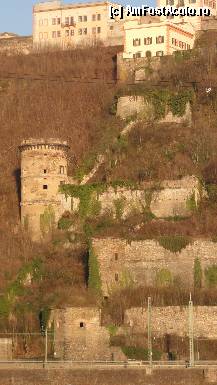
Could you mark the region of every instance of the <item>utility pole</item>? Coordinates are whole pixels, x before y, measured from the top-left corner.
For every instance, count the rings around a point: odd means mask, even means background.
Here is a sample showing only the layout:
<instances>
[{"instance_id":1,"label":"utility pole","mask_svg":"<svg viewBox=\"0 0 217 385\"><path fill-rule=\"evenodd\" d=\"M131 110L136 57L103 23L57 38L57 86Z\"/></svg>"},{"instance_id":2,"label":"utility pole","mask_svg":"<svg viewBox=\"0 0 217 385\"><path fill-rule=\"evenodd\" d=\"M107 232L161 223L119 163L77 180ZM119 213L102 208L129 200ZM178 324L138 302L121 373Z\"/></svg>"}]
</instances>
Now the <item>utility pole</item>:
<instances>
[{"instance_id":1,"label":"utility pole","mask_svg":"<svg viewBox=\"0 0 217 385\"><path fill-rule=\"evenodd\" d=\"M194 333L193 316L193 303L191 298L191 294L190 292L189 309L189 349L190 359L189 363L190 367L193 367L194 365Z\"/></svg>"},{"instance_id":2,"label":"utility pole","mask_svg":"<svg viewBox=\"0 0 217 385\"><path fill-rule=\"evenodd\" d=\"M152 336L151 313L151 297L148 297L148 328L148 356L150 367L152 367Z\"/></svg>"},{"instance_id":3,"label":"utility pole","mask_svg":"<svg viewBox=\"0 0 217 385\"><path fill-rule=\"evenodd\" d=\"M45 333L45 351L44 364L44 368L47 363L47 359L48 347L48 335L47 328L46 326Z\"/></svg>"}]
</instances>

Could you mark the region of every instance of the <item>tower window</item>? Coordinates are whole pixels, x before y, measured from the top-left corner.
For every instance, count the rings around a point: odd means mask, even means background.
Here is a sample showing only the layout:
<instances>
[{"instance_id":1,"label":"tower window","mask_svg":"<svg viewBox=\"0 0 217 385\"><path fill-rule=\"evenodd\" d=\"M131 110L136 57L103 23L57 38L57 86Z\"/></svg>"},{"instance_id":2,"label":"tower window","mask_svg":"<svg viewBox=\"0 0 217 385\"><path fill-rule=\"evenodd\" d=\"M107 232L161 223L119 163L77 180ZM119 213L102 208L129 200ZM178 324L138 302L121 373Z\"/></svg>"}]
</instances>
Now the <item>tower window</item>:
<instances>
[{"instance_id":1,"label":"tower window","mask_svg":"<svg viewBox=\"0 0 217 385\"><path fill-rule=\"evenodd\" d=\"M118 253L115 253L115 261L119 260L118 259Z\"/></svg>"},{"instance_id":2,"label":"tower window","mask_svg":"<svg viewBox=\"0 0 217 385\"><path fill-rule=\"evenodd\" d=\"M115 281L117 282L119 280L118 273L115 273Z\"/></svg>"},{"instance_id":3,"label":"tower window","mask_svg":"<svg viewBox=\"0 0 217 385\"><path fill-rule=\"evenodd\" d=\"M44 174L48 173L47 172L46 168L45 170L44 168Z\"/></svg>"},{"instance_id":4,"label":"tower window","mask_svg":"<svg viewBox=\"0 0 217 385\"><path fill-rule=\"evenodd\" d=\"M60 166L59 172L61 173L59 174L64 174L64 166Z\"/></svg>"},{"instance_id":5,"label":"tower window","mask_svg":"<svg viewBox=\"0 0 217 385\"><path fill-rule=\"evenodd\" d=\"M80 322L80 328L84 328L85 327L85 323L84 322Z\"/></svg>"},{"instance_id":6,"label":"tower window","mask_svg":"<svg viewBox=\"0 0 217 385\"><path fill-rule=\"evenodd\" d=\"M48 189L48 185L43 185L43 189L46 190Z\"/></svg>"}]
</instances>

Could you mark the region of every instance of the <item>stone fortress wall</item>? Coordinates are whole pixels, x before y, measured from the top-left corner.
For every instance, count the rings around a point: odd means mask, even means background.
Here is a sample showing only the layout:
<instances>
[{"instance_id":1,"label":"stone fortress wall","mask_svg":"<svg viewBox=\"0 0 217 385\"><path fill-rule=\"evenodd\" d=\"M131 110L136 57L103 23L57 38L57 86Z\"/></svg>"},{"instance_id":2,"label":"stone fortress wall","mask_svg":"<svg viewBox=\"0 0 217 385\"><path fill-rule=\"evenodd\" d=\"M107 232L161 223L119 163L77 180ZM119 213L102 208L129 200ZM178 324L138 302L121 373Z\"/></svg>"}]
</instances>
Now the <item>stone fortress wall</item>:
<instances>
[{"instance_id":1,"label":"stone fortress wall","mask_svg":"<svg viewBox=\"0 0 217 385\"><path fill-rule=\"evenodd\" d=\"M143 96L122 96L118 98L117 109L117 114L120 118L125 119L132 116L136 116L138 119L142 117L143 121L148 120L146 121L154 120L154 110L153 106L150 102L146 102ZM158 123L167 123L186 124L190 126L192 122L192 115L190 103L188 102L186 105L185 113L181 116L172 115L174 114L170 111L167 111L165 117L159 120Z\"/></svg>"},{"instance_id":2,"label":"stone fortress wall","mask_svg":"<svg viewBox=\"0 0 217 385\"><path fill-rule=\"evenodd\" d=\"M67 360L91 360L89 361L98 360L120 360L126 358L118 347L110 347L110 335L106 327L101 326L101 310L94 307L66 307L62 309L55 309L51 311L49 326L51 327L53 322L54 332L54 349L56 358Z\"/></svg>"},{"instance_id":3,"label":"stone fortress wall","mask_svg":"<svg viewBox=\"0 0 217 385\"><path fill-rule=\"evenodd\" d=\"M189 333L189 311L188 307L171 306L161 307L153 307L151 312L152 316L152 328L153 336L157 337L161 337L167 334L170 335L176 335L182 337L188 337ZM194 337L201 337L213 339L217 339L217 306L194 306L193 311ZM146 308L136 307L134 308L126 309L124 319L124 326L128 327L132 334L147 333L148 313Z\"/></svg>"},{"instance_id":4,"label":"stone fortress wall","mask_svg":"<svg viewBox=\"0 0 217 385\"><path fill-rule=\"evenodd\" d=\"M133 214L138 213L143 213L148 210L155 216L158 218L172 217L177 216L187 216L191 214L191 206L190 202L193 198L193 201L196 206L204 193L201 189L198 179L193 176L188 177L185 177L180 180L170 180L157 183L159 184L142 183L140 189L116 187L118 188L110 187L104 192L95 197L100 203L100 214L105 214L109 213L116 217L116 206L119 202L122 208L120 215L123 219L128 217ZM79 209L79 198L72 198L72 211L76 213Z\"/></svg>"},{"instance_id":5,"label":"stone fortress wall","mask_svg":"<svg viewBox=\"0 0 217 385\"><path fill-rule=\"evenodd\" d=\"M32 36L14 36L9 35L9 37L5 34L3 34L0 38L0 54L3 54L9 56L15 55L19 55L21 54L26 55L30 54L33 50L33 40Z\"/></svg>"},{"instance_id":6,"label":"stone fortress wall","mask_svg":"<svg viewBox=\"0 0 217 385\"><path fill-rule=\"evenodd\" d=\"M205 286L205 279L204 272L206 268L217 264L217 243L206 240L197 240L189 244L179 252L172 252L161 246L157 240L150 239L130 242L125 239L105 238L94 238L92 241L92 251L97 258L98 262L103 295L107 296L114 290L121 287L126 287L153 286L159 283L163 280L169 279L169 283L176 281L181 283L185 287L193 287L194 283L194 267L196 258L200 261L202 273L202 285Z\"/></svg>"}]
</instances>

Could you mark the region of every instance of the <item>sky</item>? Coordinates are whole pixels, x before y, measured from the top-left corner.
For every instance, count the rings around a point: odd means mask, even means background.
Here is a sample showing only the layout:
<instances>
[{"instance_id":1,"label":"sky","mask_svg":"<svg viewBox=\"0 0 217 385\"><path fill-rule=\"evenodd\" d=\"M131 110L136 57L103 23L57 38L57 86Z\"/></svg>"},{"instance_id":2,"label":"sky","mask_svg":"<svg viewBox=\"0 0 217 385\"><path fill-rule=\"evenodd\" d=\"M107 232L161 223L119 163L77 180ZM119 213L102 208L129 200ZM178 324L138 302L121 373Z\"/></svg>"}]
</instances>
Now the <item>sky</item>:
<instances>
[{"instance_id":1,"label":"sky","mask_svg":"<svg viewBox=\"0 0 217 385\"><path fill-rule=\"evenodd\" d=\"M32 34L32 6L38 1L34 0L0 0L1 3L0 8L0 32L12 32L23 36ZM152 3L153 5L153 1L127 0L119 0L118 3L134 5L138 6L141 4L148 4ZM74 1L70 0L65 0L64 3L85 2L81 0ZM86 0L87 2L92 0Z\"/></svg>"}]
</instances>

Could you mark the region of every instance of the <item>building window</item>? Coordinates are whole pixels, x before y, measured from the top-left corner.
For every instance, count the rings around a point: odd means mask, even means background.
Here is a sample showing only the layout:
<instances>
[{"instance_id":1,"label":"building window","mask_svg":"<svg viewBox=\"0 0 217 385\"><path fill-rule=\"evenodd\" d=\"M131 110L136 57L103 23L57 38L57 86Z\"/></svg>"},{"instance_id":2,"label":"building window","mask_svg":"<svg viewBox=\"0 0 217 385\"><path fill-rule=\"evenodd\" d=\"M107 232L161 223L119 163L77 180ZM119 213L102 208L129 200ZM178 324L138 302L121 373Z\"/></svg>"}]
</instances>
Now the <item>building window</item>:
<instances>
[{"instance_id":1,"label":"building window","mask_svg":"<svg viewBox=\"0 0 217 385\"><path fill-rule=\"evenodd\" d=\"M57 37L61 37L61 31L57 31Z\"/></svg>"},{"instance_id":2,"label":"building window","mask_svg":"<svg viewBox=\"0 0 217 385\"><path fill-rule=\"evenodd\" d=\"M74 23L74 17L71 17L70 22L71 25L75 24Z\"/></svg>"},{"instance_id":3,"label":"building window","mask_svg":"<svg viewBox=\"0 0 217 385\"><path fill-rule=\"evenodd\" d=\"M64 174L64 166L61 165L59 169L59 173L62 174Z\"/></svg>"},{"instance_id":4,"label":"building window","mask_svg":"<svg viewBox=\"0 0 217 385\"><path fill-rule=\"evenodd\" d=\"M61 23L61 19L59 18L57 18L57 24L60 25Z\"/></svg>"},{"instance_id":5,"label":"building window","mask_svg":"<svg viewBox=\"0 0 217 385\"><path fill-rule=\"evenodd\" d=\"M164 54L164 52L162 51L157 51L156 54L156 56L163 56Z\"/></svg>"},{"instance_id":6,"label":"building window","mask_svg":"<svg viewBox=\"0 0 217 385\"><path fill-rule=\"evenodd\" d=\"M74 36L74 30L69 31L71 32L71 36Z\"/></svg>"},{"instance_id":7,"label":"building window","mask_svg":"<svg viewBox=\"0 0 217 385\"><path fill-rule=\"evenodd\" d=\"M137 59L135 58L141 58L141 52L135 52L137 53L133 54L133 58Z\"/></svg>"},{"instance_id":8,"label":"building window","mask_svg":"<svg viewBox=\"0 0 217 385\"><path fill-rule=\"evenodd\" d=\"M87 32L87 28L84 28L83 30L83 34L85 34L86 36Z\"/></svg>"},{"instance_id":9,"label":"building window","mask_svg":"<svg viewBox=\"0 0 217 385\"><path fill-rule=\"evenodd\" d=\"M65 36L68 37L69 37L70 30L69 32L69 30L65 30Z\"/></svg>"},{"instance_id":10,"label":"building window","mask_svg":"<svg viewBox=\"0 0 217 385\"><path fill-rule=\"evenodd\" d=\"M44 174L48 173L47 172L46 168L45 170L44 168Z\"/></svg>"},{"instance_id":11,"label":"building window","mask_svg":"<svg viewBox=\"0 0 217 385\"><path fill-rule=\"evenodd\" d=\"M141 42L141 40L137 38L138 39L133 39L133 46L140 46Z\"/></svg>"},{"instance_id":12,"label":"building window","mask_svg":"<svg viewBox=\"0 0 217 385\"><path fill-rule=\"evenodd\" d=\"M43 189L46 190L48 189L48 185L43 185Z\"/></svg>"},{"instance_id":13,"label":"building window","mask_svg":"<svg viewBox=\"0 0 217 385\"><path fill-rule=\"evenodd\" d=\"M115 28L112 26L110 26L110 30L113 30Z\"/></svg>"},{"instance_id":14,"label":"building window","mask_svg":"<svg viewBox=\"0 0 217 385\"><path fill-rule=\"evenodd\" d=\"M101 14L97 14L97 20L100 21L101 19Z\"/></svg>"},{"instance_id":15,"label":"building window","mask_svg":"<svg viewBox=\"0 0 217 385\"><path fill-rule=\"evenodd\" d=\"M56 38L56 31L52 31L52 38Z\"/></svg>"},{"instance_id":16,"label":"building window","mask_svg":"<svg viewBox=\"0 0 217 385\"><path fill-rule=\"evenodd\" d=\"M60 181L60 185L64 185L65 183L65 181Z\"/></svg>"},{"instance_id":17,"label":"building window","mask_svg":"<svg viewBox=\"0 0 217 385\"><path fill-rule=\"evenodd\" d=\"M92 21L96 21L96 15L94 15L96 14L92 15Z\"/></svg>"},{"instance_id":18,"label":"building window","mask_svg":"<svg viewBox=\"0 0 217 385\"><path fill-rule=\"evenodd\" d=\"M78 32L79 35L82 35L82 29L79 29Z\"/></svg>"},{"instance_id":19,"label":"building window","mask_svg":"<svg viewBox=\"0 0 217 385\"><path fill-rule=\"evenodd\" d=\"M166 0L166 5L172 5L170 6L174 5L174 0Z\"/></svg>"},{"instance_id":20,"label":"building window","mask_svg":"<svg viewBox=\"0 0 217 385\"><path fill-rule=\"evenodd\" d=\"M189 50L190 49L190 45L188 43L187 45L187 49Z\"/></svg>"},{"instance_id":21,"label":"building window","mask_svg":"<svg viewBox=\"0 0 217 385\"><path fill-rule=\"evenodd\" d=\"M160 36L156 37L156 43L159 44L164 43L164 36Z\"/></svg>"},{"instance_id":22,"label":"building window","mask_svg":"<svg viewBox=\"0 0 217 385\"><path fill-rule=\"evenodd\" d=\"M151 51L146 51L146 55L145 53L146 58L150 58L152 55Z\"/></svg>"},{"instance_id":23,"label":"building window","mask_svg":"<svg viewBox=\"0 0 217 385\"><path fill-rule=\"evenodd\" d=\"M41 18L39 21L39 26L42 26L43 24L43 20Z\"/></svg>"},{"instance_id":24,"label":"building window","mask_svg":"<svg viewBox=\"0 0 217 385\"><path fill-rule=\"evenodd\" d=\"M85 327L85 323L84 322L80 322L80 328L84 328Z\"/></svg>"},{"instance_id":25,"label":"building window","mask_svg":"<svg viewBox=\"0 0 217 385\"><path fill-rule=\"evenodd\" d=\"M48 33L46 32L44 32L44 38L45 40L48 39Z\"/></svg>"},{"instance_id":26,"label":"building window","mask_svg":"<svg viewBox=\"0 0 217 385\"><path fill-rule=\"evenodd\" d=\"M115 281L117 282L119 279L118 273L115 273Z\"/></svg>"},{"instance_id":27,"label":"building window","mask_svg":"<svg viewBox=\"0 0 217 385\"><path fill-rule=\"evenodd\" d=\"M92 34L96 34L96 27L93 27L92 30Z\"/></svg>"},{"instance_id":28,"label":"building window","mask_svg":"<svg viewBox=\"0 0 217 385\"><path fill-rule=\"evenodd\" d=\"M56 18L53 18L52 21L52 25L56 25Z\"/></svg>"},{"instance_id":29,"label":"building window","mask_svg":"<svg viewBox=\"0 0 217 385\"><path fill-rule=\"evenodd\" d=\"M115 261L119 260L118 259L118 253L115 253Z\"/></svg>"},{"instance_id":30,"label":"building window","mask_svg":"<svg viewBox=\"0 0 217 385\"><path fill-rule=\"evenodd\" d=\"M42 40L43 38L43 33L41 31L39 34L39 39Z\"/></svg>"},{"instance_id":31,"label":"building window","mask_svg":"<svg viewBox=\"0 0 217 385\"><path fill-rule=\"evenodd\" d=\"M86 22L87 22L87 16L85 16L87 15L83 16L83 21Z\"/></svg>"},{"instance_id":32,"label":"building window","mask_svg":"<svg viewBox=\"0 0 217 385\"><path fill-rule=\"evenodd\" d=\"M82 16L78 16L78 21L81 22L82 22L83 19Z\"/></svg>"},{"instance_id":33,"label":"building window","mask_svg":"<svg viewBox=\"0 0 217 385\"><path fill-rule=\"evenodd\" d=\"M144 38L144 45L148 45L152 44L152 38L150 37L146 37L148 38Z\"/></svg>"},{"instance_id":34,"label":"building window","mask_svg":"<svg viewBox=\"0 0 217 385\"><path fill-rule=\"evenodd\" d=\"M101 27L97 27L97 33L101 33Z\"/></svg>"},{"instance_id":35,"label":"building window","mask_svg":"<svg viewBox=\"0 0 217 385\"><path fill-rule=\"evenodd\" d=\"M68 25L69 25L69 17L66 17L65 20L65 24Z\"/></svg>"}]
</instances>

